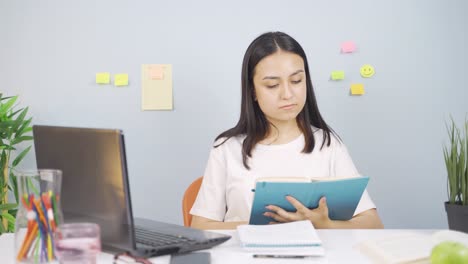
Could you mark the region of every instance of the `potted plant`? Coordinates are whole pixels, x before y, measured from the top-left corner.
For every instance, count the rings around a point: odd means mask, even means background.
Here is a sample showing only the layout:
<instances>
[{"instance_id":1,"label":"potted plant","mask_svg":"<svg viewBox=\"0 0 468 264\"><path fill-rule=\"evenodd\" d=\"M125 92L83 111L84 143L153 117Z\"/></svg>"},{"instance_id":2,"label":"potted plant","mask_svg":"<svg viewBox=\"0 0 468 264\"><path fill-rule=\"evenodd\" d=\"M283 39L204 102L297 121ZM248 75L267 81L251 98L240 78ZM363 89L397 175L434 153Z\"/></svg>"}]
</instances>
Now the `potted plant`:
<instances>
[{"instance_id":1,"label":"potted plant","mask_svg":"<svg viewBox=\"0 0 468 264\"><path fill-rule=\"evenodd\" d=\"M449 138L449 145L444 147L444 155L447 172L448 182L448 189L449 201L445 203L445 208L447 213L449 228L450 229L466 232L468 232L468 160L468 119L465 119L464 127L459 129L452 118L450 123L447 127Z\"/></svg>"},{"instance_id":2,"label":"potted plant","mask_svg":"<svg viewBox=\"0 0 468 264\"><path fill-rule=\"evenodd\" d=\"M26 118L28 108L17 108L16 102L19 96L5 97L0 92L0 234L7 232L14 232L15 228L15 220L18 203L18 198L17 183L15 173L15 168L23 159L30 149L31 145L21 151L17 150L17 145L23 142L32 140L33 138L29 133L33 130L30 125L32 118ZM14 158L13 154L17 154Z\"/></svg>"}]
</instances>

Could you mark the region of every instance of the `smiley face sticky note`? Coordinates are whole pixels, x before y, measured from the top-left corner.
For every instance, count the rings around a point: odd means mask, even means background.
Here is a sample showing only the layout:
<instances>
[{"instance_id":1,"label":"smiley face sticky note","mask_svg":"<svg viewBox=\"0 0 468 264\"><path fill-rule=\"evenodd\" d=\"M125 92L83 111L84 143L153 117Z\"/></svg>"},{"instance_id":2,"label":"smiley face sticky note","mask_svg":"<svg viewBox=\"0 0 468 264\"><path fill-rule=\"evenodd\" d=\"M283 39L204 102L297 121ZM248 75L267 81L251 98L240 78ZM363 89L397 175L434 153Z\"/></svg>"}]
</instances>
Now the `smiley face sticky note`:
<instances>
[{"instance_id":1,"label":"smiley face sticky note","mask_svg":"<svg viewBox=\"0 0 468 264\"><path fill-rule=\"evenodd\" d=\"M346 41L341 44L341 52L344 53L351 53L355 51L356 50L356 46L354 42L352 41Z\"/></svg>"},{"instance_id":2,"label":"smiley face sticky note","mask_svg":"<svg viewBox=\"0 0 468 264\"><path fill-rule=\"evenodd\" d=\"M150 75L148 75L151 80L160 80L164 79L164 70L162 65L152 65L148 67L149 74Z\"/></svg>"},{"instance_id":3,"label":"smiley face sticky note","mask_svg":"<svg viewBox=\"0 0 468 264\"><path fill-rule=\"evenodd\" d=\"M351 84L351 95L363 95L365 94L364 85L362 84Z\"/></svg>"},{"instance_id":4,"label":"smiley face sticky note","mask_svg":"<svg viewBox=\"0 0 468 264\"><path fill-rule=\"evenodd\" d=\"M365 64L360 68L360 72L361 76L365 78L369 78L373 76L375 74L375 70L374 70L373 66L369 65L370 64Z\"/></svg>"},{"instance_id":5,"label":"smiley face sticky note","mask_svg":"<svg viewBox=\"0 0 468 264\"><path fill-rule=\"evenodd\" d=\"M334 80L343 80L345 77L344 71L332 71L331 75L331 79Z\"/></svg>"},{"instance_id":6,"label":"smiley face sticky note","mask_svg":"<svg viewBox=\"0 0 468 264\"><path fill-rule=\"evenodd\" d=\"M110 73L106 72L102 73L96 73L96 77L95 78L96 80L96 84L109 84L110 82Z\"/></svg>"},{"instance_id":7,"label":"smiley face sticky note","mask_svg":"<svg viewBox=\"0 0 468 264\"><path fill-rule=\"evenodd\" d=\"M128 84L128 74L115 74L114 77L114 85L117 86L127 86Z\"/></svg>"}]
</instances>

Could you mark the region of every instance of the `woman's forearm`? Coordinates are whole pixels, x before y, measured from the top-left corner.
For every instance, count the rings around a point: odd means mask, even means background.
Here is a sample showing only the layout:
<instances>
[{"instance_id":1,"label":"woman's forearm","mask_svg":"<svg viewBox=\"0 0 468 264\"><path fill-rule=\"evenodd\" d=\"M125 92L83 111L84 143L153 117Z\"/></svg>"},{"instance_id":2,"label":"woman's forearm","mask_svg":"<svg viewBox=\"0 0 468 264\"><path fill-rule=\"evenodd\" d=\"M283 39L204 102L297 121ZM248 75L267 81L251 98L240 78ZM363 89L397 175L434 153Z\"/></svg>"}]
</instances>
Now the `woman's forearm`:
<instances>
[{"instance_id":1,"label":"woman's forearm","mask_svg":"<svg viewBox=\"0 0 468 264\"><path fill-rule=\"evenodd\" d=\"M343 221L331 220L327 228L340 229L380 229L384 228L383 224L380 219L375 209L371 209L360 214L347 221Z\"/></svg>"},{"instance_id":2,"label":"woman's forearm","mask_svg":"<svg viewBox=\"0 0 468 264\"><path fill-rule=\"evenodd\" d=\"M207 230L226 229L235 229L238 227L236 226L247 224L247 222L203 222L205 223L194 224L192 223L191 227L194 228Z\"/></svg>"},{"instance_id":3,"label":"woman's forearm","mask_svg":"<svg viewBox=\"0 0 468 264\"><path fill-rule=\"evenodd\" d=\"M192 220L191 225L192 228L208 230L225 229L236 229L238 225L248 224L248 222L227 222L217 221L202 217L198 216L193 216Z\"/></svg>"}]
</instances>

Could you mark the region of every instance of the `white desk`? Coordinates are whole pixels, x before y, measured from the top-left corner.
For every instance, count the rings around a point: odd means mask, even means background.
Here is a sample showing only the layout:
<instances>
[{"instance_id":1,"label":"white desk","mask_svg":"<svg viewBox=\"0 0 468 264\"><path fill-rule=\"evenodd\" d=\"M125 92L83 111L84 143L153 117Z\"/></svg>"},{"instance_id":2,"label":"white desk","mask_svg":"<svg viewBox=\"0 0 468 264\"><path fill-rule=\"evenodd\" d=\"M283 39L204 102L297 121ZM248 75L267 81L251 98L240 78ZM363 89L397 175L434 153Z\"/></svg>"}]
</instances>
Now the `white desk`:
<instances>
[{"instance_id":1,"label":"white desk","mask_svg":"<svg viewBox=\"0 0 468 264\"><path fill-rule=\"evenodd\" d=\"M256 259L252 258L251 253L246 252L241 248L237 234L234 230L222 231L222 233L228 234L233 236L230 240L218 246L207 251L211 252L211 264L227 264L270 263L327 263L331 264L340 263L358 263L360 264L371 263L367 257L354 248L359 242L371 239L376 239L408 232L432 233L435 230L399 230L385 229L383 230L317 230L318 234L322 241L326 252L326 256L322 257L299 259ZM14 264L14 234L4 234L0 236L0 263L5 264ZM113 256L106 253L101 253L98 259L98 263L112 263ZM168 264L171 256L162 256L151 259L153 263L160 264Z\"/></svg>"}]
</instances>

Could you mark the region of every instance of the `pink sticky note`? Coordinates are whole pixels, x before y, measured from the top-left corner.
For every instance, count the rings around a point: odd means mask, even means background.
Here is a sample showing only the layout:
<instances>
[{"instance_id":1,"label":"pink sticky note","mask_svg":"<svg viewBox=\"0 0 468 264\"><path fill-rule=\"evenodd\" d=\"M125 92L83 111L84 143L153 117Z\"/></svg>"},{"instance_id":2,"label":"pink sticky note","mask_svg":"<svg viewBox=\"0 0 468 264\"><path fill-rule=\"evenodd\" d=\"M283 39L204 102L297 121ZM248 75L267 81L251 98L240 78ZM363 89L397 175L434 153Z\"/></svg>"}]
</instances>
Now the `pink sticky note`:
<instances>
[{"instance_id":1,"label":"pink sticky note","mask_svg":"<svg viewBox=\"0 0 468 264\"><path fill-rule=\"evenodd\" d=\"M150 79L155 80L162 80L164 78L163 71L163 67L158 65L154 65L156 66L150 66L149 69L149 75Z\"/></svg>"},{"instance_id":2,"label":"pink sticky note","mask_svg":"<svg viewBox=\"0 0 468 264\"><path fill-rule=\"evenodd\" d=\"M355 51L356 50L356 46L354 42L352 41L346 41L348 42L343 42L341 45L341 52L344 53L351 53Z\"/></svg>"}]
</instances>

